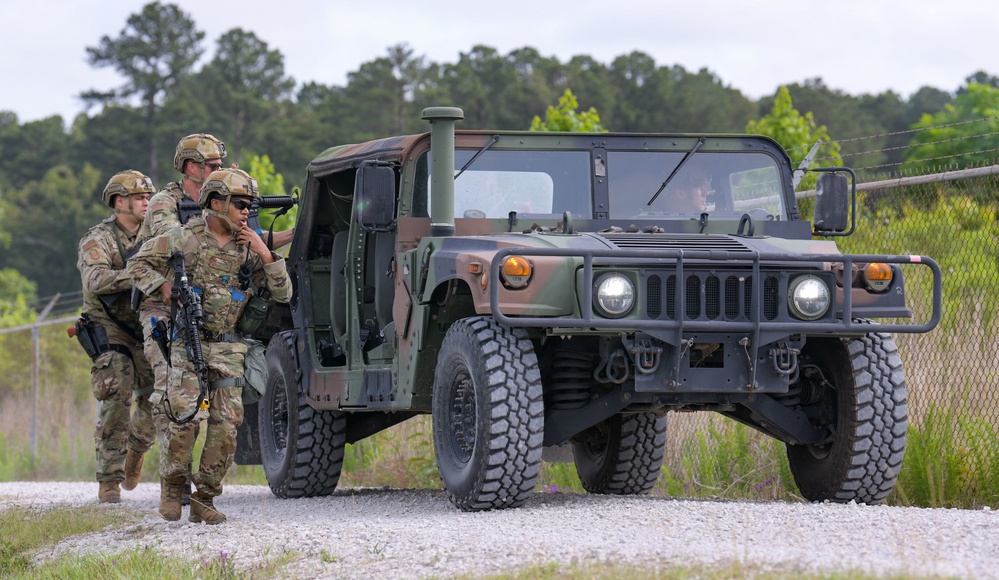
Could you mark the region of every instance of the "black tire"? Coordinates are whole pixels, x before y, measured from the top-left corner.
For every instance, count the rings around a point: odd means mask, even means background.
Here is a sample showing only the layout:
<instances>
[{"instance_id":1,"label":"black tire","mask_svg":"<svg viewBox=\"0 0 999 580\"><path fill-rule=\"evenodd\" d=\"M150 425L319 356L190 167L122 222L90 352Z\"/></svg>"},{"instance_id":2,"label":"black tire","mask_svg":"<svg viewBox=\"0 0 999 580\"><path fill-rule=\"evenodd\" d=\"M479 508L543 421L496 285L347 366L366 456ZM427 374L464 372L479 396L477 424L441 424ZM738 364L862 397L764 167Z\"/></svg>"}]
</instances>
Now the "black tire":
<instances>
[{"instance_id":1,"label":"black tire","mask_svg":"<svg viewBox=\"0 0 999 580\"><path fill-rule=\"evenodd\" d=\"M618 414L586 431L573 444L573 457L577 472L586 492L597 494L638 495L647 493L652 490L661 472L665 451L667 424L666 414L646 412L637 414Z\"/></svg>"},{"instance_id":2,"label":"black tire","mask_svg":"<svg viewBox=\"0 0 999 580\"><path fill-rule=\"evenodd\" d=\"M791 472L802 494L807 500L875 504L884 500L893 489L902 464L906 442L907 422L907 393L902 362L896 344L887 333L872 333L860 338L815 340L806 344L801 363L802 397L813 424L831 429L833 439L824 445L786 445Z\"/></svg>"},{"instance_id":3,"label":"black tire","mask_svg":"<svg viewBox=\"0 0 999 580\"><path fill-rule=\"evenodd\" d=\"M277 497L284 498L327 496L333 493L338 483L344 458L346 419L344 413L332 411L317 411L308 405L298 379L300 372L296 359L292 333L283 333L270 340L267 351L268 373L267 389L259 403L258 420L262 465L270 488Z\"/></svg>"},{"instance_id":4,"label":"black tire","mask_svg":"<svg viewBox=\"0 0 999 580\"><path fill-rule=\"evenodd\" d=\"M457 321L450 327L444 339L436 366L432 405L433 433L437 464L444 489L452 503L464 512L519 507L531 496L540 470L544 430L543 395L537 356L524 330L504 328L489 318L474 317Z\"/></svg>"}]
</instances>

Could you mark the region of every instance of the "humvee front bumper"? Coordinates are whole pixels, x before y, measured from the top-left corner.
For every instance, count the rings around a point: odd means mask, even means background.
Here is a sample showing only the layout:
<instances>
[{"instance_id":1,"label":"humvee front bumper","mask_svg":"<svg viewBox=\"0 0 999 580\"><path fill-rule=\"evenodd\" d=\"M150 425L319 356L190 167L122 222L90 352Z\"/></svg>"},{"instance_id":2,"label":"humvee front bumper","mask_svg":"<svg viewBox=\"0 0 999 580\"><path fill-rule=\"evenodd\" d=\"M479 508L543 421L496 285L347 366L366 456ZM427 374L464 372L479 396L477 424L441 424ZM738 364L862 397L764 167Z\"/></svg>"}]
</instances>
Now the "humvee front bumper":
<instances>
[{"instance_id":1,"label":"humvee front bumper","mask_svg":"<svg viewBox=\"0 0 999 580\"><path fill-rule=\"evenodd\" d=\"M942 276L936 261L924 256L764 253L669 249L650 250L531 248L500 249L492 262L489 275L491 311L499 323L513 327L538 328L551 335L619 336L634 370L636 392L784 392L797 369L797 355L807 335L859 336L868 332L919 333L930 331L941 320ZM579 262L573 288L576 293L577 315L553 317L510 315L503 312L517 292L501 288L500 268L506 258L513 255L573 258ZM870 318L912 318L912 312L906 305L901 265L927 268L932 277L932 310L925 323L871 323ZM621 318L602 317L594 305L595 281L610 272L625 273L635 286L635 305ZM799 320L788 306L789 287L800 276L816 276L829 286L832 303L824 315L814 320ZM851 276L837 282L836 270L853 273L855 266L875 262L897 265L898 273L887 291L877 294L853 285Z\"/></svg>"}]
</instances>

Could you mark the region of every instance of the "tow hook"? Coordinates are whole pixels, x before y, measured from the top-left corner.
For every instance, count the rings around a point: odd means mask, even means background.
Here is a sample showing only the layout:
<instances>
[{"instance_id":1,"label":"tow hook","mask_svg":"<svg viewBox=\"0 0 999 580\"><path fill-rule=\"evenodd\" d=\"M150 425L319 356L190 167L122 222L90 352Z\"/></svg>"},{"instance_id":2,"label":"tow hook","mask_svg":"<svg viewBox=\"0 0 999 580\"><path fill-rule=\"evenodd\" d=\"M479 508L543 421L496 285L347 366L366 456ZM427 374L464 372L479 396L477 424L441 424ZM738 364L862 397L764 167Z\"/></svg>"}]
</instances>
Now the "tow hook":
<instances>
[{"instance_id":1,"label":"tow hook","mask_svg":"<svg viewBox=\"0 0 999 580\"><path fill-rule=\"evenodd\" d=\"M632 355L635 367L638 372L642 374L652 374L656 372L660 363L663 349L659 346L654 345L650 340L636 340L634 344L628 346L628 351Z\"/></svg>"},{"instance_id":2,"label":"tow hook","mask_svg":"<svg viewBox=\"0 0 999 580\"><path fill-rule=\"evenodd\" d=\"M796 378L798 370L798 356L801 350L790 347L786 341L779 341L774 348L770 349L769 353L773 367L777 373L787 376L795 375L791 382Z\"/></svg>"}]
</instances>

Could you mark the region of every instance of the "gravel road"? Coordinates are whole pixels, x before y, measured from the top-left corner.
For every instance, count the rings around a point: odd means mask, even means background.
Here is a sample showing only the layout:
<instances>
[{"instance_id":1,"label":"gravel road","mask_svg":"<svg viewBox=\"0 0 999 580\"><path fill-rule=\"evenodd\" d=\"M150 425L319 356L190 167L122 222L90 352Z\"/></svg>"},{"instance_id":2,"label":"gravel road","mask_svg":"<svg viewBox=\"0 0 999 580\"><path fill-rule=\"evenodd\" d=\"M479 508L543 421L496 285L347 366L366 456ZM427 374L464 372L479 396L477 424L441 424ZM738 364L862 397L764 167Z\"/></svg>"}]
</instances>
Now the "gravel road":
<instances>
[{"instance_id":1,"label":"gravel road","mask_svg":"<svg viewBox=\"0 0 999 580\"><path fill-rule=\"evenodd\" d=\"M856 505L693 500L652 497L616 497L539 492L521 509L463 514L452 507L442 492L433 490L342 489L328 498L279 500L263 486L229 486L216 504L230 520L219 526L187 523L186 516L179 522L165 522L157 515L158 484L144 483L123 495L123 505L146 513L141 522L123 529L70 538L36 555L39 561L65 554L120 551L139 546L186 556L215 558L224 550L239 567L251 567L288 550L297 554L284 570L290 578L419 578L511 572L530 563L612 561L665 567L694 565L725 566L737 562L744 570L795 575L805 573L856 572L879 576L999 578L999 510L930 509ZM96 483L0 483L0 510L12 505L44 507L59 504L81 505L95 502Z\"/></svg>"}]
</instances>

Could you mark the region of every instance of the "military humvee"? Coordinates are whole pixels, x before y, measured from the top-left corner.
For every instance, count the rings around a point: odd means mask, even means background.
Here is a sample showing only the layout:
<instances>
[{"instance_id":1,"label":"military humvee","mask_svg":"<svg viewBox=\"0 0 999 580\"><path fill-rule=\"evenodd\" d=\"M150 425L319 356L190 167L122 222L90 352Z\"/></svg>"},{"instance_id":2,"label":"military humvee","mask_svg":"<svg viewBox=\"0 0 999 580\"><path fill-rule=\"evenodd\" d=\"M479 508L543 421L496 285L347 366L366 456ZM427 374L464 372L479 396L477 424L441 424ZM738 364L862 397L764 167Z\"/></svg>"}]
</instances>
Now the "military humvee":
<instances>
[{"instance_id":1,"label":"military humvee","mask_svg":"<svg viewBox=\"0 0 999 580\"><path fill-rule=\"evenodd\" d=\"M739 135L590 134L454 131L461 109L437 106L423 111L431 132L330 148L311 162L288 264L296 292L288 308L277 307L267 324L269 388L255 409L249 405L238 445L237 462L262 463L271 489L279 497L327 496L337 486L346 445L419 414L431 414L436 461L445 492L462 511L520 506L532 495L545 449L569 449L583 485L590 493L639 494L650 491L662 471L668 411L715 411L785 442L791 470L804 498L878 503L892 490L902 462L907 428L907 395L902 362L890 332L927 332L940 318L941 274L936 262L924 256L843 255L829 238L855 229L856 178L849 169L823 169L817 179L814 226L801 218L792 185L796 173L785 150L768 137ZM933 307L917 318L905 301L903 266L931 271ZM700 205L681 207L671 201L701 187Z\"/></svg>"}]
</instances>

